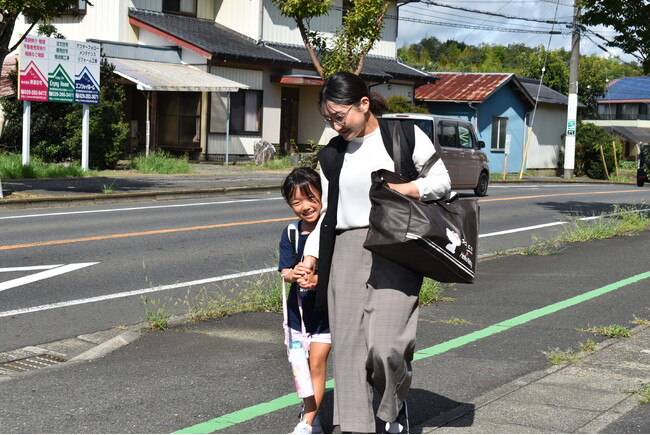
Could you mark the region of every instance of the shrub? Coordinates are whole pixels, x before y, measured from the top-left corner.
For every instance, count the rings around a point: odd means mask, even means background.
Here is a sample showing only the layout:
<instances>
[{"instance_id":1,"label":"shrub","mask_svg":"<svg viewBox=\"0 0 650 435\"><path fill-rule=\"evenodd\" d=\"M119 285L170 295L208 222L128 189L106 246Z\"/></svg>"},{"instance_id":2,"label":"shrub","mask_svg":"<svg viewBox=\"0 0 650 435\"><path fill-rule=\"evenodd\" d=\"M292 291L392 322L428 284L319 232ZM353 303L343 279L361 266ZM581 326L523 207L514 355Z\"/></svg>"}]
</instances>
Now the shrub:
<instances>
[{"instance_id":1,"label":"shrub","mask_svg":"<svg viewBox=\"0 0 650 435\"><path fill-rule=\"evenodd\" d=\"M424 107L415 105L410 102L406 97L402 96L394 96L387 99L388 105L389 106L388 113L423 113L427 114L430 112Z\"/></svg>"},{"instance_id":2,"label":"shrub","mask_svg":"<svg viewBox=\"0 0 650 435\"><path fill-rule=\"evenodd\" d=\"M594 179L607 179L602 156L603 154L606 162L607 173L612 174L615 168L614 150L612 146L613 141L616 145L616 160L620 160L621 154L621 143L601 127L590 123L579 123L576 132L575 165L575 176L581 176L585 175ZM601 145L603 153L601 156Z\"/></svg>"}]
</instances>

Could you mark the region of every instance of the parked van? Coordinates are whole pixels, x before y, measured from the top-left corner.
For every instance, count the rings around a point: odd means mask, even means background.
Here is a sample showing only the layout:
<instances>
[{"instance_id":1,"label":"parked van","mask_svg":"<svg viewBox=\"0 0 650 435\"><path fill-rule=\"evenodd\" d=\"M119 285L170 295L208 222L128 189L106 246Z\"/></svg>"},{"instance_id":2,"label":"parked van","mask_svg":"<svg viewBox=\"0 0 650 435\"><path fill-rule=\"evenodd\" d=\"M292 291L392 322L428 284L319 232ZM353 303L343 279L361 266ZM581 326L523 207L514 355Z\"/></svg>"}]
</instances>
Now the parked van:
<instances>
[{"instance_id":1,"label":"parked van","mask_svg":"<svg viewBox=\"0 0 650 435\"><path fill-rule=\"evenodd\" d=\"M644 183L648 181L648 177L650 174L650 145L638 145L637 168L637 186L643 187Z\"/></svg>"},{"instance_id":2,"label":"parked van","mask_svg":"<svg viewBox=\"0 0 650 435\"><path fill-rule=\"evenodd\" d=\"M456 118L427 114L403 113L384 114L382 117L400 120L411 120L431 138L432 142L439 144L442 149L442 159L449 172L453 190L472 189L477 196L486 196L489 182L489 174L488 159L486 153L481 149L485 147L485 142L478 140L474 127L469 121Z\"/></svg>"}]
</instances>

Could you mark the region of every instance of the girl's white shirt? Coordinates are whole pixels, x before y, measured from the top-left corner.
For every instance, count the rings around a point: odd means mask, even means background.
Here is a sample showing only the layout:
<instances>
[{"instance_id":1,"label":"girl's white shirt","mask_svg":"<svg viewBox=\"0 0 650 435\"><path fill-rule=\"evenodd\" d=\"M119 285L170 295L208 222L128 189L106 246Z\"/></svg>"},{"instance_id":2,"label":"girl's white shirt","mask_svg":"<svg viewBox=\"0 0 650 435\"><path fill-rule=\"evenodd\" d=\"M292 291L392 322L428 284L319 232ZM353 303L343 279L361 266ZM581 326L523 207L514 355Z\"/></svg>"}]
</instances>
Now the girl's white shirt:
<instances>
[{"instance_id":1,"label":"girl's white shirt","mask_svg":"<svg viewBox=\"0 0 650 435\"><path fill-rule=\"evenodd\" d=\"M371 173L379 169L394 170L394 163L384 146L379 127L365 136L352 139L349 143L346 150L339 180L339 193L336 230L344 230L368 227L371 204L369 197L369 192L371 185ZM427 176L413 180L419 191L421 200L435 200L444 197L450 190L451 184L447 169L440 158L428 172ZM304 255L310 255L318 259L320 232L320 227L327 210L328 181L321 170L320 176L322 185L322 208L319 222L308 238L304 250ZM413 161L418 172L436 151L429 137L421 129L416 126L415 131L415 145L413 155Z\"/></svg>"}]
</instances>

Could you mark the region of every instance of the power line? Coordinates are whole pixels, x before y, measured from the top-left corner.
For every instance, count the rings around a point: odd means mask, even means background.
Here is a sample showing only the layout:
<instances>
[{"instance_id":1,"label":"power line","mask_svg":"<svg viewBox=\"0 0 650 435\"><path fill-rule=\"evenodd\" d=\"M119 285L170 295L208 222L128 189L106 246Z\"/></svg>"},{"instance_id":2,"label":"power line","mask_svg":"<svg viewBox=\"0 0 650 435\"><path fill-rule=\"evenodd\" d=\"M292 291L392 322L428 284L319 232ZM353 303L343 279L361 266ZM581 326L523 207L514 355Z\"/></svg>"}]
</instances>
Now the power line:
<instances>
[{"instance_id":1,"label":"power line","mask_svg":"<svg viewBox=\"0 0 650 435\"><path fill-rule=\"evenodd\" d=\"M492 12L479 10L466 8L458 6L454 6L449 4L440 3L432 0L421 0L422 3L429 4L435 6L443 7L462 11L467 12L493 16L511 19L536 22L548 24L557 24L570 25L570 22L562 22L548 19L544 20L540 20L531 18L520 17L496 13L497 12Z\"/></svg>"}]
</instances>

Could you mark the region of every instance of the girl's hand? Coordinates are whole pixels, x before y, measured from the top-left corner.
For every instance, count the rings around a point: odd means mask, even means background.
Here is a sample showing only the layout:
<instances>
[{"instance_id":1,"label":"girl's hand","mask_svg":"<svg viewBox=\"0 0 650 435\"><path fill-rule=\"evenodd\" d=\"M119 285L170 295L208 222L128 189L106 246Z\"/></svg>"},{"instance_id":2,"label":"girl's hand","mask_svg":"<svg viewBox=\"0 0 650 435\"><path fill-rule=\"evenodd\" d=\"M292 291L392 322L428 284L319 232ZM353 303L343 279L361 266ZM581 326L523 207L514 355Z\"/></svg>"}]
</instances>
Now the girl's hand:
<instances>
[{"instance_id":1,"label":"girl's hand","mask_svg":"<svg viewBox=\"0 0 650 435\"><path fill-rule=\"evenodd\" d=\"M317 258L310 256L306 256L301 263L300 263L293 269L301 276L297 277L297 282L302 288L308 289L312 289L316 287L317 279L315 273Z\"/></svg>"}]
</instances>

